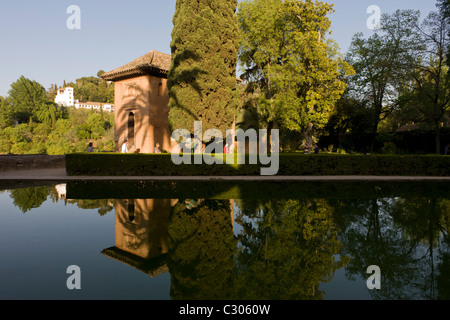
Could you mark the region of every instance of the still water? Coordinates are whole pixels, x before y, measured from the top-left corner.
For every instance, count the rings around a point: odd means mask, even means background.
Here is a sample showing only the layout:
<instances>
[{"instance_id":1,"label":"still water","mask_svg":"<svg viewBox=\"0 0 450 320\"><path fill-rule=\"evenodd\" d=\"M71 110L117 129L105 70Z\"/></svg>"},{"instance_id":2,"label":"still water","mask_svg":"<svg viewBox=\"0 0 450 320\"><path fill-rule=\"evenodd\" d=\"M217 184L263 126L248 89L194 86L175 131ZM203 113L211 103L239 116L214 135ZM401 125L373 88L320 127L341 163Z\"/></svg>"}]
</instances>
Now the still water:
<instances>
[{"instance_id":1,"label":"still water","mask_svg":"<svg viewBox=\"0 0 450 320\"><path fill-rule=\"evenodd\" d=\"M238 300L383 299L419 299L430 300L450 298L450 187L444 183L299 183L201 183L137 182L71 182L23 188L7 188L0 192L0 299L90 299L213 300L232 299ZM379 266L381 288L368 289L368 266ZM80 289L68 289L68 283L73 280L80 285ZM68 266L80 267L75 280Z\"/></svg>"}]
</instances>

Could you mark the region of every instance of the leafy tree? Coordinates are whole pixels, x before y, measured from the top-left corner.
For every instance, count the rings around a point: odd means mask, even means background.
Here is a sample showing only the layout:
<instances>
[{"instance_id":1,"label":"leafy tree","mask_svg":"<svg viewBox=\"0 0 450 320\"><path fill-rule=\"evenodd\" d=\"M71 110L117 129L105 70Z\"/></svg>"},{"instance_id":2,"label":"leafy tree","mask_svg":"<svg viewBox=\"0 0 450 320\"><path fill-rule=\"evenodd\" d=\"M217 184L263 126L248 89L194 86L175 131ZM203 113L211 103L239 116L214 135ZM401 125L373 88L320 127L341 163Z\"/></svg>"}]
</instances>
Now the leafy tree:
<instances>
[{"instance_id":1,"label":"leafy tree","mask_svg":"<svg viewBox=\"0 0 450 320\"><path fill-rule=\"evenodd\" d=\"M349 137L353 140L352 137L362 137L369 133L371 123L370 119L372 114L368 101L360 98L349 89L347 89L343 96L338 100L334 109L324 130L324 136L330 136L337 139L337 147L341 149L359 149L367 147L359 144L354 141L347 141Z\"/></svg>"},{"instance_id":2,"label":"leafy tree","mask_svg":"<svg viewBox=\"0 0 450 320\"><path fill-rule=\"evenodd\" d=\"M59 88L57 84L52 84L47 90L47 97L48 101L54 101L58 93L58 90Z\"/></svg>"},{"instance_id":3,"label":"leafy tree","mask_svg":"<svg viewBox=\"0 0 450 320\"><path fill-rule=\"evenodd\" d=\"M339 56L336 43L328 38L331 23L327 15L333 11L332 5L321 2L290 0L246 0L239 4L238 16L241 44L239 54L239 60L244 69L242 78L248 82L249 91L260 90L258 104L269 128L278 125L292 131L305 132L309 126L319 129L325 126L336 102L343 93L346 87L344 80L345 76L353 73L352 68Z\"/></svg>"},{"instance_id":4,"label":"leafy tree","mask_svg":"<svg viewBox=\"0 0 450 320\"><path fill-rule=\"evenodd\" d=\"M37 82L21 76L17 81L11 84L11 88L8 93L10 102L13 109L13 113L12 116L20 123L27 123L31 121L39 121L37 114L40 110L46 109L47 95L44 87Z\"/></svg>"},{"instance_id":5,"label":"leafy tree","mask_svg":"<svg viewBox=\"0 0 450 320\"><path fill-rule=\"evenodd\" d=\"M438 2L437 7L438 7L441 14L447 19L449 19L450 17L450 0L438 0ZM447 47L447 65L449 65L450 67L450 43ZM450 36L450 33L447 35Z\"/></svg>"},{"instance_id":6,"label":"leafy tree","mask_svg":"<svg viewBox=\"0 0 450 320\"><path fill-rule=\"evenodd\" d=\"M2 129L6 127L11 126L14 124L13 119L13 108L11 103L10 102L9 98L5 98L1 97L0 100L0 129Z\"/></svg>"},{"instance_id":7,"label":"leafy tree","mask_svg":"<svg viewBox=\"0 0 450 320\"><path fill-rule=\"evenodd\" d=\"M438 12L431 12L421 25L415 28L422 35L424 48L415 52L415 58L411 66L409 74L412 80L409 89L404 93L403 98L405 104L411 109L416 110L414 121L419 123L435 132L435 149L437 154L441 154L440 137L440 132L441 124L444 120L447 113L450 109L450 78L448 72L449 66L445 63L447 62L446 49L450 43L450 29L449 18Z\"/></svg>"},{"instance_id":8,"label":"leafy tree","mask_svg":"<svg viewBox=\"0 0 450 320\"><path fill-rule=\"evenodd\" d=\"M82 101L89 101L105 103L114 103L114 85L109 83L100 77L103 71L101 70L97 73L97 77L92 76L90 77L82 77L73 82L68 83L66 86L70 86L74 88L74 99Z\"/></svg>"},{"instance_id":9,"label":"leafy tree","mask_svg":"<svg viewBox=\"0 0 450 320\"><path fill-rule=\"evenodd\" d=\"M10 91L12 95L0 100L0 153L27 154L49 154L56 155L86 151L86 145L93 139L97 140L97 147L103 151L114 151L115 147L113 127L114 113L98 113L94 111L80 109L59 107L53 102L47 100L48 96L42 86L36 82L22 77L13 84ZM20 118L16 115L22 116L23 122L15 126L15 120ZM107 87L106 81L103 81L106 89Z\"/></svg>"},{"instance_id":10,"label":"leafy tree","mask_svg":"<svg viewBox=\"0 0 450 320\"><path fill-rule=\"evenodd\" d=\"M372 149L380 121L388 116L398 105L398 93L400 85L405 81L405 70L408 66L411 59L411 53L420 45L420 36L415 32L420 12L411 10L398 10L391 15L383 14L380 29L367 39L360 32L354 35L348 54L347 59L356 71L355 75L350 78L350 82L357 92L366 99L370 100L370 106L372 110L371 124L372 140Z\"/></svg>"},{"instance_id":11,"label":"leafy tree","mask_svg":"<svg viewBox=\"0 0 450 320\"><path fill-rule=\"evenodd\" d=\"M214 128L222 130L222 134L232 127L237 106L236 73L238 42L237 22L235 12L238 0L177 0L173 23L172 40L171 44L172 62L168 77L169 99L169 123L172 130L181 128L193 131L194 121L203 121L203 130Z\"/></svg>"}]
</instances>

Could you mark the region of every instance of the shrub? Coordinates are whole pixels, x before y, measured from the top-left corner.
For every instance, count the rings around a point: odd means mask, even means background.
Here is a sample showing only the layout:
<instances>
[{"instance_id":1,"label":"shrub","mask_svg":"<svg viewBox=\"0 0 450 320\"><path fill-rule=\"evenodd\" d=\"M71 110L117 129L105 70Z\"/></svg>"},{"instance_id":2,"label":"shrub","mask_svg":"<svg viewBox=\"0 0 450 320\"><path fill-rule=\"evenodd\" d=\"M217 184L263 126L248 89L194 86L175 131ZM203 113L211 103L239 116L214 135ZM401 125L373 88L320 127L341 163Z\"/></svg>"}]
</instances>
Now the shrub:
<instances>
[{"instance_id":1,"label":"shrub","mask_svg":"<svg viewBox=\"0 0 450 320\"><path fill-rule=\"evenodd\" d=\"M440 156L398 155L348 155L326 154L312 155L294 154L279 154L279 165L278 176L297 176L312 175L317 176L332 175L352 175L433 176L450 176L450 157ZM171 154L138 154L98 153L92 154L84 153L82 154L67 154L66 159L66 167L68 175L119 176L246 176L259 176L261 168L268 166L257 164L245 164L241 165L233 164L187 164L175 165L171 160ZM248 158L245 163L249 163Z\"/></svg>"}]
</instances>

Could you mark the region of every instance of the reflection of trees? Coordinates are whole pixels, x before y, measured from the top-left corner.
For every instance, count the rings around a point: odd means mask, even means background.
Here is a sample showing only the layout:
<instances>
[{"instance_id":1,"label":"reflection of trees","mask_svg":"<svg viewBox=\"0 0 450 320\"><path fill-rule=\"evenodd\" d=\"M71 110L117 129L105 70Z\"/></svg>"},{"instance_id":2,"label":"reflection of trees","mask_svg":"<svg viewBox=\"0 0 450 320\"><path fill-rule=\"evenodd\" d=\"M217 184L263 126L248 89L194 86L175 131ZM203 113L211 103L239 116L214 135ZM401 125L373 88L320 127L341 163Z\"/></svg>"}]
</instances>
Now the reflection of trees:
<instances>
[{"instance_id":1,"label":"reflection of trees","mask_svg":"<svg viewBox=\"0 0 450 320\"><path fill-rule=\"evenodd\" d=\"M343 266L348 260L344 257L338 260L336 258L340 253L341 245L337 238L337 232L332 217L333 213L331 208L325 200L269 200L264 202L256 201L238 201L242 213L236 217L236 221L242 225L244 230L240 237L241 245L237 258L237 277L236 281L237 299L323 299L324 293L319 288L320 283L331 280L335 271Z\"/></svg>"},{"instance_id":2,"label":"reflection of trees","mask_svg":"<svg viewBox=\"0 0 450 320\"><path fill-rule=\"evenodd\" d=\"M54 186L40 186L34 187L16 189L9 191L10 196L13 200L13 204L17 207L24 213L25 213L32 209L38 208L49 198L54 203L58 202L60 199L57 191ZM99 215L104 215L114 209L113 201L109 199L76 199L68 200L64 199L65 202L75 204L82 209L98 209Z\"/></svg>"},{"instance_id":3,"label":"reflection of trees","mask_svg":"<svg viewBox=\"0 0 450 320\"><path fill-rule=\"evenodd\" d=\"M398 199L393 209L392 214L396 222L400 225L406 236L415 245L421 248L422 255L420 257L418 276L420 280L417 285L421 292L422 297L428 299L437 299L447 295L444 283L448 284L450 276L448 261L449 252L448 251L449 237L448 237L450 210L450 200L431 198L412 198L410 199Z\"/></svg>"},{"instance_id":4,"label":"reflection of trees","mask_svg":"<svg viewBox=\"0 0 450 320\"><path fill-rule=\"evenodd\" d=\"M45 186L41 186L39 187L33 187L29 188L17 189L10 191L10 196L13 200L13 204L17 207L24 213L30 210L35 208L39 208L47 199L50 194L53 187Z\"/></svg>"},{"instance_id":5,"label":"reflection of trees","mask_svg":"<svg viewBox=\"0 0 450 320\"><path fill-rule=\"evenodd\" d=\"M172 284L170 294L173 299L227 299L232 298L232 294L234 279L234 265L233 256L236 250L236 240L232 229L230 201L226 200L192 200L180 201L171 209L169 220L169 251L167 262L170 271Z\"/></svg>"},{"instance_id":6,"label":"reflection of trees","mask_svg":"<svg viewBox=\"0 0 450 320\"><path fill-rule=\"evenodd\" d=\"M416 199L391 198L379 199L335 201L334 206L336 210L337 220L343 230L341 239L344 244L343 251L351 257L350 262L346 269L347 278L354 279L358 274L365 280L369 276L366 272L367 267L371 265L378 265L381 270L381 290L371 290L370 294L377 299L434 299L446 295L444 282L449 278L448 251L444 249L442 241L446 239L448 244L448 224L442 223L449 220L448 200L442 200L420 198ZM440 258L436 259L436 252L440 253ZM442 263L436 268L439 259ZM442 282L437 285L436 281Z\"/></svg>"},{"instance_id":7,"label":"reflection of trees","mask_svg":"<svg viewBox=\"0 0 450 320\"><path fill-rule=\"evenodd\" d=\"M108 199L98 199L94 200L90 199L80 199L76 200L68 200L69 203L76 204L79 208L84 209L98 209L98 213L102 216L111 211L114 209L114 200Z\"/></svg>"}]
</instances>

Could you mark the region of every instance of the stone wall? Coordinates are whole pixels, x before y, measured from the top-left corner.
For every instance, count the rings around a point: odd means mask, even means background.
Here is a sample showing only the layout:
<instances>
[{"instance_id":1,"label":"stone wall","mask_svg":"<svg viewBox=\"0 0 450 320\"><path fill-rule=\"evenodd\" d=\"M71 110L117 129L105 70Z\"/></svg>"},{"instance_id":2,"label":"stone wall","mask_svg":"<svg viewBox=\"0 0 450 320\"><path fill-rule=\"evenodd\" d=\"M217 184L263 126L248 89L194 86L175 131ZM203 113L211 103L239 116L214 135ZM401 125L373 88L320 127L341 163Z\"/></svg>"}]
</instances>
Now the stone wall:
<instances>
[{"instance_id":1,"label":"stone wall","mask_svg":"<svg viewBox=\"0 0 450 320\"><path fill-rule=\"evenodd\" d=\"M40 169L65 168L65 156L63 155L58 156L40 155L2 155L0 158L0 172L4 171L15 170Z\"/></svg>"}]
</instances>

